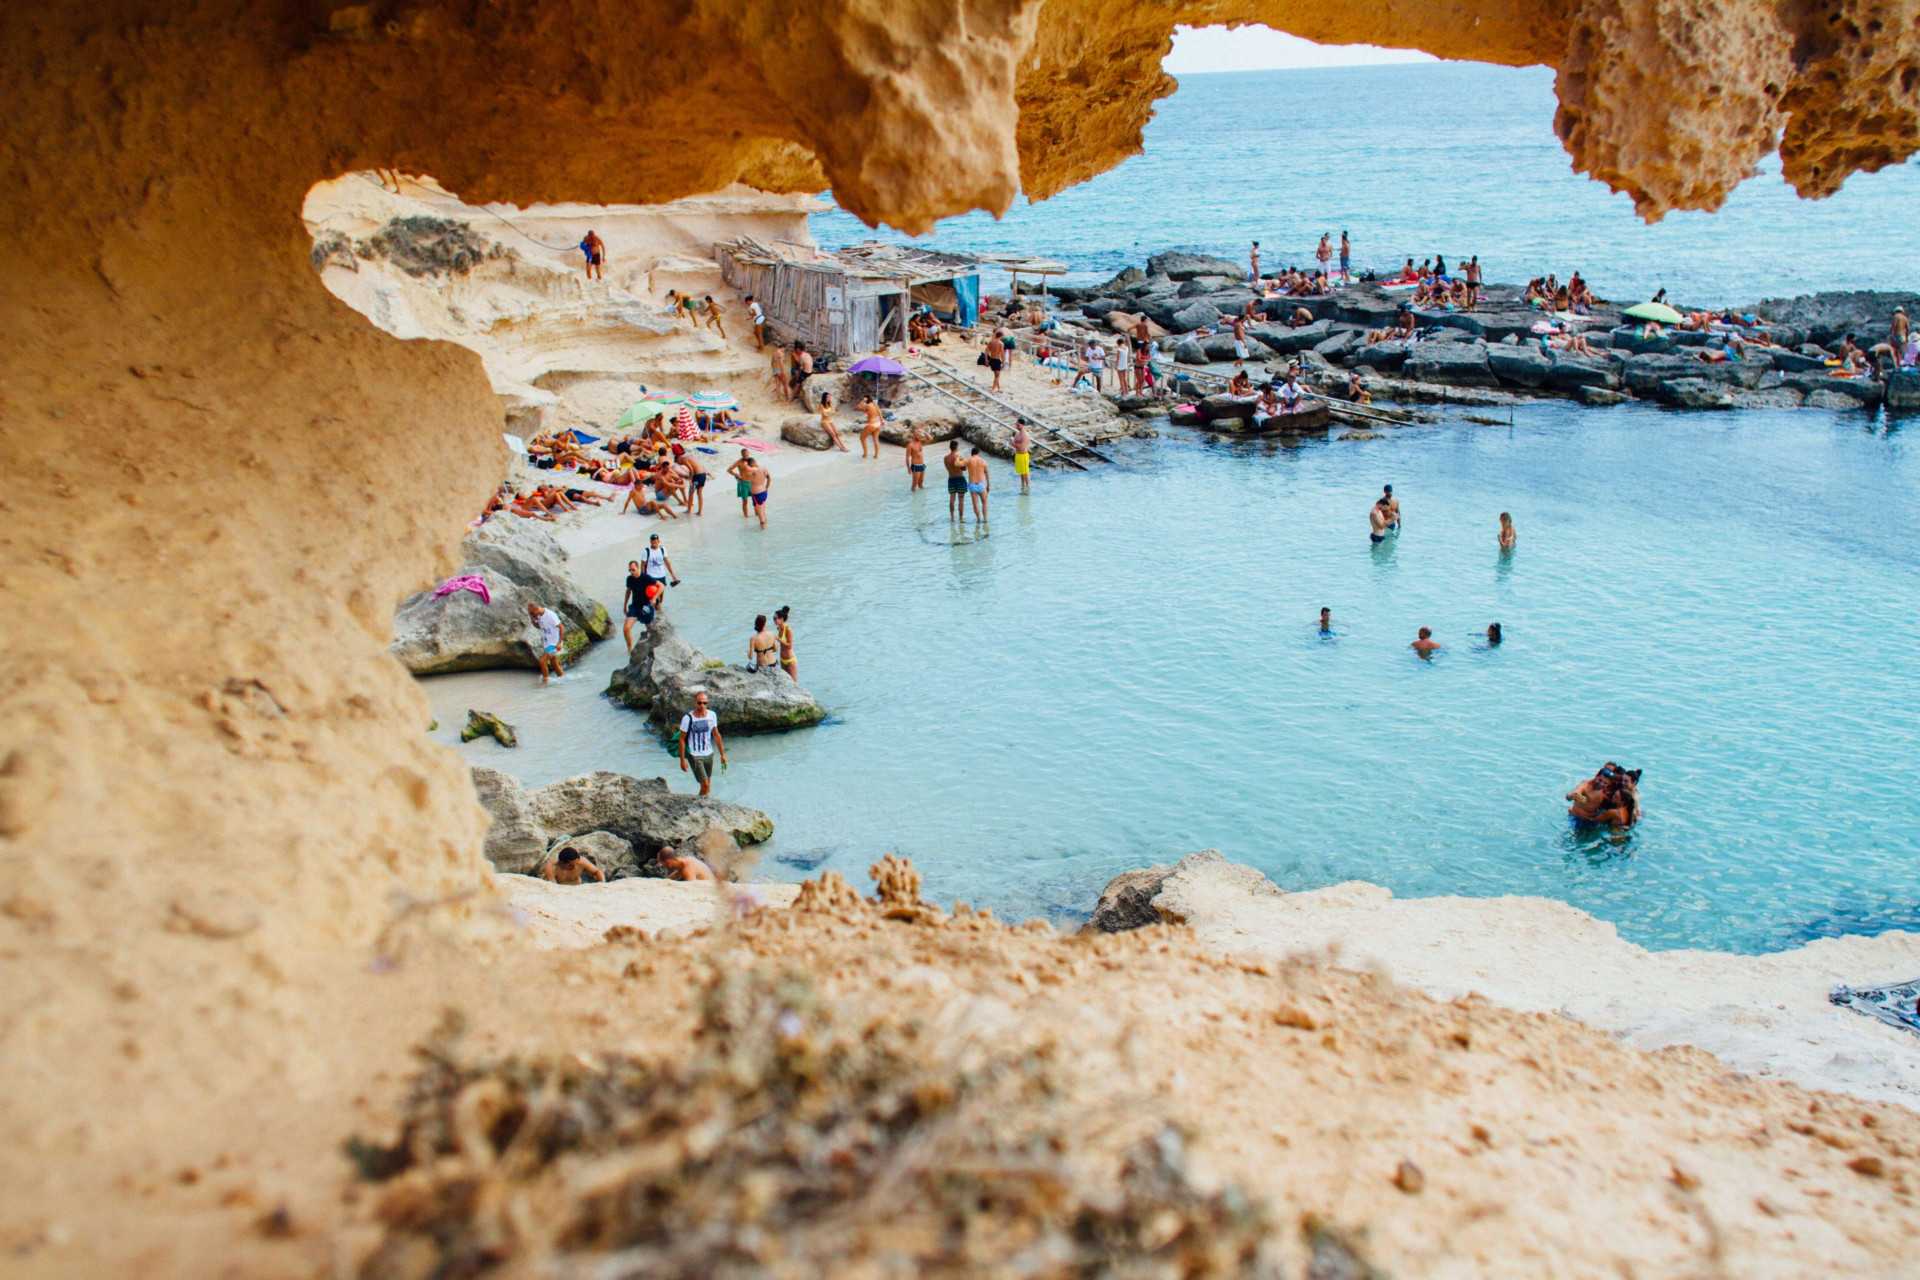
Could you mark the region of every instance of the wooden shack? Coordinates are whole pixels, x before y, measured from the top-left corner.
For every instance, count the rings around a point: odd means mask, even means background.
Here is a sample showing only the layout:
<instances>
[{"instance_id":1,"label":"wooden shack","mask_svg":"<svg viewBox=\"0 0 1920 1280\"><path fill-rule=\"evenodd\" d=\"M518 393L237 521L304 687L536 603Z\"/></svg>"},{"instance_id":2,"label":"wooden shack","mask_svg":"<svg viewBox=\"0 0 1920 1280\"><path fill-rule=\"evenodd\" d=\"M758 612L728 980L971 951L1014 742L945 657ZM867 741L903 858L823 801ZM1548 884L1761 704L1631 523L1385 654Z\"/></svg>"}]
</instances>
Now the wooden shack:
<instances>
[{"instance_id":1,"label":"wooden shack","mask_svg":"<svg viewBox=\"0 0 1920 1280\"><path fill-rule=\"evenodd\" d=\"M760 302L772 327L784 336L805 342L811 351L848 358L882 350L887 343L907 341L907 318L915 306L928 305L951 322L971 325L978 316L979 268L977 259L904 245L869 243L835 251L787 243L769 245L744 237L714 246L725 283Z\"/></svg>"}]
</instances>

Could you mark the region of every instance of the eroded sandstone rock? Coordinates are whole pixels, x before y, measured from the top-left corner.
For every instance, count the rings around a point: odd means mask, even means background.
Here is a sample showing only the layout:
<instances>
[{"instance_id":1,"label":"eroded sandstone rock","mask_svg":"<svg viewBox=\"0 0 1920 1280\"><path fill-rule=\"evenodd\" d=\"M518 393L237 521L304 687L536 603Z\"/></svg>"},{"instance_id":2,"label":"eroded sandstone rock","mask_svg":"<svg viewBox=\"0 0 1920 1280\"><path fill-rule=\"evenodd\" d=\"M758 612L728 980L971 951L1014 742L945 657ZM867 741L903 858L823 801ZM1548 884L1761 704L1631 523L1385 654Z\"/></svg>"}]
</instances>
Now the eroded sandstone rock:
<instances>
[{"instance_id":1,"label":"eroded sandstone rock","mask_svg":"<svg viewBox=\"0 0 1920 1280\"><path fill-rule=\"evenodd\" d=\"M705 692L723 734L773 732L808 727L824 719L827 711L789 675L777 668L749 673L742 665L729 665L688 644L669 621L658 618L636 642L628 665L612 674L608 694L622 705L652 714L669 733L692 708L695 694Z\"/></svg>"}]
</instances>

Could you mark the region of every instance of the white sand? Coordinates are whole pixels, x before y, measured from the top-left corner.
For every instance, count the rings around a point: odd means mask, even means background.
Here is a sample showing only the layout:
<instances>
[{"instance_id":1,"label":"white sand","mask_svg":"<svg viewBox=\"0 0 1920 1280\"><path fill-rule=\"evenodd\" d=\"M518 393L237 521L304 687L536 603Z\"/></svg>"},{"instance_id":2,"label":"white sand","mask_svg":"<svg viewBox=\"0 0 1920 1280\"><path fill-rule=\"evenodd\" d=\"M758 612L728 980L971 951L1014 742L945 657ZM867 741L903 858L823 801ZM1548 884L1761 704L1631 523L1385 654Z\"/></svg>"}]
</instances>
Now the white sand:
<instances>
[{"instance_id":1,"label":"white sand","mask_svg":"<svg viewBox=\"0 0 1920 1280\"><path fill-rule=\"evenodd\" d=\"M800 886L793 884L720 884L713 882L683 882L650 878L628 878L605 884L560 885L525 875L498 875L495 882L518 920L524 920L524 941L540 949L583 948L601 944L608 929L620 925L644 930L649 935L678 936L726 922L742 911L791 906Z\"/></svg>"},{"instance_id":2,"label":"white sand","mask_svg":"<svg viewBox=\"0 0 1920 1280\"><path fill-rule=\"evenodd\" d=\"M1259 872L1236 864L1195 860L1167 883L1154 905L1224 951L1284 955L1335 950L1341 967L1377 970L1440 999L1475 993L1504 1006L1571 1016L1644 1050L1684 1043L1707 1050L1738 1071L1920 1108L1920 1038L1827 1002L1834 983L1865 987L1920 975L1920 934L1901 932L1820 940L1792 950L1752 956L1693 950L1651 952L1620 938L1614 926L1560 901L1530 897L1397 899L1386 889L1358 880L1306 893L1284 894Z\"/></svg>"}]
</instances>

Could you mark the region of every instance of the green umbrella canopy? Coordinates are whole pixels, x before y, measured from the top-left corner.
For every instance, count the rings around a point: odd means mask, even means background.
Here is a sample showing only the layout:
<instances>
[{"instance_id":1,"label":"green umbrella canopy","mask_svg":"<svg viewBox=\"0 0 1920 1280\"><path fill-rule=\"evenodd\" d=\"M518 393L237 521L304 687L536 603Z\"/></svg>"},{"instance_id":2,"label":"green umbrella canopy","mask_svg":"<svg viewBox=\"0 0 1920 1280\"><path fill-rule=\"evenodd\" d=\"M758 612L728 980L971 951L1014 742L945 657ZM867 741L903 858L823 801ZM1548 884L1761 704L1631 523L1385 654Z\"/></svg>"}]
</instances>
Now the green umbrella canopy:
<instances>
[{"instance_id":1,"label":"green umbrella canopy","mask_svg":"<svg viewBox=\"0 0 1920 1280\"><path fill-rule=\"evenodd\" d=\"M625 430L644 423L655 416L672 411L686 398L682 395L660 395L641 400L627 409L614 425L614 430Z\"/></svg>"},{"instance_id":2,"label":"green umbrella canopy","mask_svg":"<svg viewBox=\"0 0 1920 1280\"><path fill-rule=\"evenodd\" d=\"M1645 302L1625 310L1622 314L1629 319L1672 325L1680 323L1685 319L1678 311L1662 303L1652 302Z\"/></svg>"}]
</instances>

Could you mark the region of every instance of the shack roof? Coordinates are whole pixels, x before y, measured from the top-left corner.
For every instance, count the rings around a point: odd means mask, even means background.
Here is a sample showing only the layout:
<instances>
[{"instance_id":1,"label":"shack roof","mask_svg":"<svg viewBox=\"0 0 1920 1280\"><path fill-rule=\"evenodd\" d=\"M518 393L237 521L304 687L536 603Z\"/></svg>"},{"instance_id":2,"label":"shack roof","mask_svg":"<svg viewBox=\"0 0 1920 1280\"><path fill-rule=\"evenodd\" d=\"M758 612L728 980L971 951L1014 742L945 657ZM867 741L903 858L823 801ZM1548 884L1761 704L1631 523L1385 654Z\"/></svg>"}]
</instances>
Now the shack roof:
<instances>
[{"instance_id":1,"label":"shack roof","mask_svg":"<svg viewBox=\"0 0 1920 1280\"><path fill-rule=\"evenodd\" d=\"M978 260L1016 274L1050 275L1066 273L1069 269L1067 265L1053 260L1017 254L990 253L978 255Z\"/></svg>"},{"instance_id":2,"label":"shack roof","mask_svg":"<svg viewBox=\"0 0 1920 1280\"><path fill-rule=\"evenodd\" d=\"M785 243L767 245L746 236L715 246L738 261L763 266L783 265L842 274L857 278L923 283L976 273L980 260L974 256L954 254L906 245L870 242L835 250Z\"/></svg>"}]
</instances>

